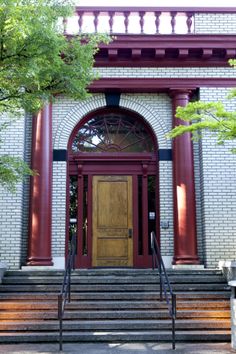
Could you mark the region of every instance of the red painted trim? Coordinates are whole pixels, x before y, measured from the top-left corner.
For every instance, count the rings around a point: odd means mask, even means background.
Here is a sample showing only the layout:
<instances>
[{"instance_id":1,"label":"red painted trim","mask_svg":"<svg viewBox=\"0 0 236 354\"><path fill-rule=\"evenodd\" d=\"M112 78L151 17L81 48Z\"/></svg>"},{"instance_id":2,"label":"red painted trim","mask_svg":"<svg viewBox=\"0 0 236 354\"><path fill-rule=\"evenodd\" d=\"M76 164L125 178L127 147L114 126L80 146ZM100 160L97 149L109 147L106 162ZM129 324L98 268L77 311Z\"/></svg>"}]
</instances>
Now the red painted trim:
<instances>
[{"instance_id":1,"label":"red painted trim","mask_svg":"<svg viewBox=\"0 0 236 354\"><path fill-rule=\"evenodd\" d=\"M92 265L92 221L93 223L92 216L92 201L93 197L92 184L92 176L89 175L88 178L88 231L88 267Z\"/></svg>"},{"instance_id":2,"label":"red painted trim","mask_svg":"<svg viewBox=\"0 0 236 354\"><path fill-rule=\"evenodd\" d=\"M193 59L188 58L184 59L172 59L164 57L158 60L154 59L141 57L140 60L136 61L129 59L121 59L114 61L108 61L105 57L105 59L101 58L97 58L96 62L94 66L97 67L118 67L116 68L122 67L126 68L133 67L131 68L138 67L142 67L146 68L155 67L195 67L229 67L228 60L229 59L225 58L220 59L216 57L217 58L211 58L207 60ZM235 55L233 55L228 58L235 58Z\"/></svg>"},{"instance_id":3,"label":"red painted trim","mask_svg":"<svg viewBox=\"0 0 236 354\"><path fill-rule=\"evenodd\" d=\"M145 164L145 174L156 174L157 158L158 145L153 131L149 124L146 123L140 115L128 110L105 108L104 109L95 111L83 118L79 124L74 129L68 143L68 152L69 150L75 135L80 127L88 120L98 113L106 112L124 112L135 117L137 119L142 119L142 121L147 127L151 136L153 137L153 142L156 153L111 153L113 154L105 153L101 154L91 153L70 153L69 156L68 168L69 174L76 175L78 170L78 164L82 164L82 175L88 175L88 256L84 257L79 252L78 257L80 257L76 262L76 266L83 268L91 267L92 263L92 179L94 175L104 174L115 175L123 174L133 176L133 200L134 206L138 204L137 197L137 174L143 175L144 167ZM148 256L148 219L144 223L144 231L145 235L143 242L145 248L144 253L147 256L138 256L138 210L134 207L133 217L134 253L134 267L148 267L151 265L150 260L150 256ZM147 178L145 177L146 182L144 182L143 192L144 198L144 207L148 208L147 193ZM82 205L82 201L83 197L82 193L83 187L80 182L79 188L80 190L78 197L79 201L78 205ZM79 223L82 224L82 211L78 211L78 215ZM79 244L79 248L82 249L82 244L80 240ZM68 208L69 202L66 207ZM143 213L147 213L147 210Z\"/></svg>"},{"instance_id":4,"label":"red painted trim","mask_svg":"<svg viewBox=\"0 0 236 354\"><path fill-rule=\"evenodd\" d=\"M143 175L142 180L142 199L143 207L142 211L143 225L143 250L144 262L147 263L148 261L148 190L147 175Z\"/></svg>"},{"instance_id":5,"label":"red painted trim","mask_svg":"<svg viewBox=\"0 0 236 354\"><path fill-rule=\"evenodd\" d=\"M101 154L102 153L82 153L78 152L80 153L70 153L69 158L70 161L79 161L83 160L83 162L96 161L102 162L103 161L112 161L110 162L119 161L130 161L128 162L135 161L140 161L140 159L143 161L148 161L152 160L155 161L155 154L153 153L124 153L120 152L108 153L105 152ZM155 143L155 141L152 142Z\"/></svg>"},{"instance_id":6,"label":"red painted trim","mask_svg":"<svg viewBox=\"0 0 236 354\"><path fill-rule=\"evenodd\" d=\"M236 86L236 78L187 78L181 77L183 78L102 78L99 80L92 83L89 89L92 93L99 92L111 92L109 91L118 92L145 93L169 92L170 89L188 89L193 90L200 87L227 87L231 88Z\"/></svg>"},{"instance_id":7,"label":"red painted trim","mask_svg":"<svg viewBox=\"0 0 236 354\"><path fill-rule=\"evenodd\" d=\"M99 48L102 49L132 49L130 48L139 49L139 48L146 49L188 49L205 48L209 49L216 48L220 49L227 48L235 49L235 42L236 34L169 34L164 35L160 34L139 35L131 34L127 35L121 34L116 36L115 38L111 43L107 44L100 44Z\"/></svg>"},{"instance_id":8,"label":"red painted trim","mask_svg":"<svg viewBox=\"0 0 236 354\"><path fill-rule=\"evenodd\" d=\"M137 208L133 208L133 264L134 268L138 267L140 266L138 252L138 208L136 207ZM138 177L137 175L133 175L133 205L138 205Z\"/></svg>"},{"instance_id":9,"label":"red painted trim","mask_svg":"<svg viewBox=\"0 0 236 354\"><path fill-rule=\"evenodd\" d=\"M82 253L83 239L83 196L84 185L83 180L83 175L78 172L78 168L77 167L78 185L78 190L77 195L78 201L77 220L77 246L78 244L77 251L77 255L76 259L78 268L83 268L83 257Z\"/></svg>"},{"instance_id":10,"label":"red painted trim","mask_svg":"<svg viewBox=\"0 0 236 354\"><path fill-rule=\"evenodd\" d=\"M213 66L228 66L228 58L235 58L236 54L235 47L236 35L232 34L221 35L217 34L212 35L206 34L187 34L183 35L175 34L162 35L156 34L151 34L133 35L135 34L123 35L116 35L114 40L108 44L101 44L99 52L95 55L95 66L100 67L136 67L140 67L151 66L155 67L164 66Z\"/></svg>"},{"instance_id":11,"label":"red painted trim","mask_svg":"<svg viewBox=\"0 0 236 354\"><path fill-rule=\"evenodd\" d=\"M105 159L103 164L99 163L95 163L92 161L89 163L83 166L83 173L89 175L104 175L108 174L117 175L115 174L123 175L127 175L127 171L132 174L142 174L142 161L134 163L131 165L128 163L123 163L121 159L118 163L112 163L108 161L110 160L105 161ZM148 174L155 174L155 164L149 164L148 167ZM70 172L72 175L76 173L76 164L70 164Z\"/></svg>"},{"instance_id":12,"label":"red painted trim","mask_svg":"<svg viewBox=\"0 0 236 354\"><path fill-rule=\"evenodd\" d=\"M69 166L69 162L67 162L66 182L66 217L65 234L65 260L67 260L68 253L69 239L69 221L70 217L69 212L70 196L69 195L70 181ZM74 171L76 172L70 175L77 175L77 171Z\"/></svg>"},{"instance_id":13,"label":"red painted trim","mask_svg":"<svg viewBox=\"0 0 236 354\"><path fill-rule=\"evenodd\" d=\"M127 12L127 10L130 12L180 12L203 13L236 13L236 8L234 7L154 7L150 6L140 7L134 7L114 6L77 6L76 11L87 13L92 13L96 11L101 12L99 13L116 12Z\"/></svg>"}]
</instances>

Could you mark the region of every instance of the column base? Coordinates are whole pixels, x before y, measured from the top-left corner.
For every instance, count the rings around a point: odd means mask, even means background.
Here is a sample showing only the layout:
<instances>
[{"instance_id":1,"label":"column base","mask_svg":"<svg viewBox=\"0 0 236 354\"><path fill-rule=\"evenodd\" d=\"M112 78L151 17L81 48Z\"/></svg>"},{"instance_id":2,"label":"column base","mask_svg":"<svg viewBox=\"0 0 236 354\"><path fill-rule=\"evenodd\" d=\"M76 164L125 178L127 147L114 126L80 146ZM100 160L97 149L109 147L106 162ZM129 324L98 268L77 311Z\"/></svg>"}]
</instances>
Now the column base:
<instances>
[{"instance_id":1,"label":"column base","mask_svg":"<svg viewBox=\"0 0 236 354\"><path fill-rule=\"evenodd\" d=\"M50 257L29 257L27 262L26 265L29 266L53 266L52 258Z\"/></svg>"},{"instance_id":2,"label":"column base","mask_svg":"<svg viewBox=\"0 0 236 354\"><path fill-rule=\"evenodd\" d=\"M193 256L175 256L173 259L173 260L172 264L175 265L199 265L200 263L199 258L197 256L191 257Z\"/></svg>"}]
</instances>

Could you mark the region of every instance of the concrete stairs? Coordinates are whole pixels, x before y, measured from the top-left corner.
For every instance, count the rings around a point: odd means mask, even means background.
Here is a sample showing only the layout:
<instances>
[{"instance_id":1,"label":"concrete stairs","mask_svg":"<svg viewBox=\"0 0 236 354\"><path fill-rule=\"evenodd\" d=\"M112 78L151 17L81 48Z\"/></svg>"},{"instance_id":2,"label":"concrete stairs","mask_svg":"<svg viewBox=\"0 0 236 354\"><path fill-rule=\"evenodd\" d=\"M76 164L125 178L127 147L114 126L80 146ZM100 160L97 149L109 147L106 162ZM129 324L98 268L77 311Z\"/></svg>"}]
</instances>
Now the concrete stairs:
<instances>
[{"instance_id":1,"label":"concrete stairs","mask_svg":"<svg viewBox=\"0 0 236 354\"><path fill-rule=\"evenodd\" d=\"M72 301L67 306L63 323L64 341L171 341L171 323L165 302L160 302L158 278L157 271L147 270L119 269L96 269L92 270L75 270L72 277ZM6 273L0 288L0 343L12 342L58 342L57 295L60 291L63 273L58 271L10 271ZM219 271L209 270L169 270L168 275L173 288L177 295L176 339L180 341L230 341L230 290Z\"/></svg>"}]
</instances>

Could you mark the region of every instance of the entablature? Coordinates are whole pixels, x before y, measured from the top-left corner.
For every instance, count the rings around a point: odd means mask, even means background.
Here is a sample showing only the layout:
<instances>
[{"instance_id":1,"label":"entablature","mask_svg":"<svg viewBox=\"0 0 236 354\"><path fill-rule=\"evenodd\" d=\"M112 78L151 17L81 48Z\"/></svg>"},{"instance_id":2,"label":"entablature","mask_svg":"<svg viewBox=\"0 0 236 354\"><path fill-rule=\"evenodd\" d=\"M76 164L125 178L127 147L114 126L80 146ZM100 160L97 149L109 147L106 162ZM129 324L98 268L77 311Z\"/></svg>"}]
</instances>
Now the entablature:
<instances>
[{"instance_id":1,"label":"entablature","mask_svg":"<svg viewBox=\"0 0 236 354\"><path fill-rule=\"evenodd\" d=\"M100 50L96 55L96 59L95 66L100 67L160 67L167 66L171 67L196 66L228 66L228 60L231 58L236 58L236 35L206 35L202 34L176 35L134 35L128 34L126 35L117 35L109 45L104 44L100 45Z\"/></svg>"}]
</instances>

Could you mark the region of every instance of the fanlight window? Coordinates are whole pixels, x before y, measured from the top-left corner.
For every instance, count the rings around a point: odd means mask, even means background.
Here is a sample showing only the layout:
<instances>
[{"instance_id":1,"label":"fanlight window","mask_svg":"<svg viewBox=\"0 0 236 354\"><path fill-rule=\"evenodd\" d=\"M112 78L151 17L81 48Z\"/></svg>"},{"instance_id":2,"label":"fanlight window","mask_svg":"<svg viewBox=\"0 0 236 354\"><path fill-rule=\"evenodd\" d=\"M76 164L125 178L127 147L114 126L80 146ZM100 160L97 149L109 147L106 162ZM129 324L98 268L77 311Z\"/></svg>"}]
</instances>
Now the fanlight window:
<instances>
[{"instance_id":1,"label":"fanlight window","mask_svg":"<svg viewBox=\"0 0 236 354\"><path fill-rule=\"evenodd\" d=\"M107 152L111 153L120 152L126 152L130 153L135 152L154 152L153 140L144 124L132 117L121 114L108 113L108 114L97 115L84 124L78 131L72 143L72 152L93 152L98 153Z\"/></svg>"}]
</instances>

